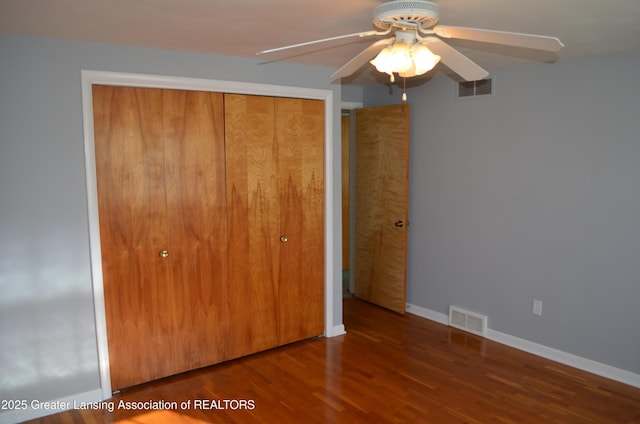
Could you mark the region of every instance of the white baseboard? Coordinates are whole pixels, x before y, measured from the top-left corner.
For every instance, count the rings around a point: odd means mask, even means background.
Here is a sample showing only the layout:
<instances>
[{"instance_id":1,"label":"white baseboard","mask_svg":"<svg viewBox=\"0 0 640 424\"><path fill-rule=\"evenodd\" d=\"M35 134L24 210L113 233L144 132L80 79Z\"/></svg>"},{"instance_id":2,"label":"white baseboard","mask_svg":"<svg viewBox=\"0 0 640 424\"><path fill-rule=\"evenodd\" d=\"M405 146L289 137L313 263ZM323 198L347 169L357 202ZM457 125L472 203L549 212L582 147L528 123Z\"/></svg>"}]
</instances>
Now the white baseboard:
<instances>
[{"instance_id":1,"label":"white baseboard","mask_svg":"<svg viewBox=\"0 0 640 424\"><path fill-rule=\"evenodd\" d=\"M102 390L98 388L94 390L54 400L45 401L43 400L26 400L27 404L25 409L15 409L0 413L0 424L11 424L35 419L61 412L73 409L74 405L78 405L82 403L89 403L103 401Z\"/></svg>"},{"instance_id":2,"label":"white baseboard","mask_svg":"<svg viewBox=\"0 0 640 424\"><path fill-rule=\"evenodd\" d=\"M331 330L330 333L325 335L327 337L334 337L346 334L345 326L342 324L334 326Z\"/></svg>"},{"instance_id":3,"label":"white baseboard","mask_svg":"<svg viewBox=\"0 0 640 424\"><path fill-rule=\"evenodd\" d=\"M568 353L533 342L487 328L487 339L560 363L632 386L640 388L640 375L626 370L621 369ZM407 304L406 312L437 322L441 324L448 325L448 315L444 314L411 304Z\"/></svg>"},{"instance_id":4,"label":"white baseboard","mask_svg":"<svg viewBox=\"0 0 640 424\"><path fill-rule=\"evenodd\" d=\"M441 324L448 325L448 315L437 312L416 305L410 304L406 304L406 311L415 315L437 322Z\"/></svg>"}]
</instances>

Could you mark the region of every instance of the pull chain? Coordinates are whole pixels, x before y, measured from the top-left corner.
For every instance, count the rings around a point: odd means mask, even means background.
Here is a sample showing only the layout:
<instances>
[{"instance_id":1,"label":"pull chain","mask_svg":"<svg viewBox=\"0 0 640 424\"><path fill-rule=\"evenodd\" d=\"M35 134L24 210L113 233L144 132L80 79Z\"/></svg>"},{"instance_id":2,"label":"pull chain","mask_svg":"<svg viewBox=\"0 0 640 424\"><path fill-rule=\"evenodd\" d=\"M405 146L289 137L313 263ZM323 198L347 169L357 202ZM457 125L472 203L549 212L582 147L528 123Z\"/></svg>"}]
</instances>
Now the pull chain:
<instances>
[{"instance_id":1,"label":"pull chain","mask_svg":"<svg viewBox=\"0 0 640 424\"><path fill-rule=\"evenodd\" d=\"M403 88L402 101L405 102L407 101L406 86L406 78L407 77L403 78Z\"/></svg>"}]
</instances>

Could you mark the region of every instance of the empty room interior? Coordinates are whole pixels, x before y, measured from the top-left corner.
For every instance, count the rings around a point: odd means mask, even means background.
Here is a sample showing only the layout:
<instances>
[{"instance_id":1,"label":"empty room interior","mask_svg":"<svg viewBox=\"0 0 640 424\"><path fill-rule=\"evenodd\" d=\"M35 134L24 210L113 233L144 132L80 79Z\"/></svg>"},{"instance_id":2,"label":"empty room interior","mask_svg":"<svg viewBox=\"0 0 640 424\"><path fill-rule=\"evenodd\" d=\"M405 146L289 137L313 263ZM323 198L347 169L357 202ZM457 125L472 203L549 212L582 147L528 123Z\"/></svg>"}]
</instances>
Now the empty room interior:
<instances>
[{"instance_id":1,"label":"empty room interior","mask_svg":"<svg viewBox=\"0 0 640 424\"><path fill-rule=\"evenodd\" d=\"M349 422L484 423L493 422L640 423L640 78L640 4L634 0L486 1L281 0L96 2L0 0L0 423L305 422Z\"/></svg>"}]
</instances>

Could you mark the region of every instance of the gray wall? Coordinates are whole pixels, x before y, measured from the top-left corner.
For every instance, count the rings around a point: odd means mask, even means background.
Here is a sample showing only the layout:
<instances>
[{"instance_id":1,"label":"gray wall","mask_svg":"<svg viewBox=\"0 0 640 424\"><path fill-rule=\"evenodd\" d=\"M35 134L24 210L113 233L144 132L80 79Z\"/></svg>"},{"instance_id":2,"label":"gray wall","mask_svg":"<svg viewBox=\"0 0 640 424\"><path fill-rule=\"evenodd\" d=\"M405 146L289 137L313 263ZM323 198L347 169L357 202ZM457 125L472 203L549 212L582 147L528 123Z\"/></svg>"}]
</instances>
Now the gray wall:
<instances>
[{"instance_id":1,"label":"gray wall","mask_svg":"<svg viewBox=\"0 0 640 424\"><path fill-rule=\"evenodd\" d=\"M491 97L456 100L454 82L443 75L408 91L411 108L410 215L408 302L446 315L451 304L487 315L492 329L628 371L640 373L640 340L638 306L640 299L640 78L640 51L560 61L554 64L534 64L494 70L495 94ZM365 106L400 102L400 91L382 87L365 89ZM543 300L543 316L535 317L531 312L533 298Z\"/></svg>"},{"instance_id":2,"label":"gray wall","mask_svg":"<svg viewBox=\"0 0 640 424\"><path fill-rule=\"evenodd\" d=\"M278 63L259 65L252 60L190 53L4 35L0 35L0 341L0 398L51 400L94 390L100 387L94 320L90 263L81 102L81 69L181 76L333 90L334 122L340 123L340 86L330 84L331 69ZM341 284L340 153L340 124L334 125L333 140L336 140L333 161L334 238L332 279L337 282L334 297L334 325L342 324Z\"/></svg>"},{"instance_id":3,"label":"gray wall","mask_svg":"<svg viewBox=\"0 0 640 424\"><path fill-rule=\"evenodd\" d=\"M343 102L362 103L364 87L360 86L355 86L345 85L342 86L341 99Z\"/></svg>"}]
</instances>

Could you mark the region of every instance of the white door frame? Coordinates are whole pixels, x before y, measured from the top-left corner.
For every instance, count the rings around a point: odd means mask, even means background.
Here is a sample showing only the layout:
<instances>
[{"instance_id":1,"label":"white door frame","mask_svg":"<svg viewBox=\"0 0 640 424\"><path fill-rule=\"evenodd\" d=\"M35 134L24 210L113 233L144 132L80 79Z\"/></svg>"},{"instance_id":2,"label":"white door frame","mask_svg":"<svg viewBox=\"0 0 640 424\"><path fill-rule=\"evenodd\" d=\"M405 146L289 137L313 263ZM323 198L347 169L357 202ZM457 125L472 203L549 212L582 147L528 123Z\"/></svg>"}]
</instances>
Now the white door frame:
<instances>
[{"instance_id":1,"label":"white door frame","mask_svg":"<svg viewBox=\"0 0 640 424\"><path fill-rule=\"evenodd\" d=\"M242 94L314 99L323 100L325 105L325 117L324 182L325 197L324 282L324 335L330 337L342 334L342 325L333 326L333 304L334 282L332 278L334 267L332 249L334 244L333 229L333 201L331 193L333 185L333 92L328 90L250 83L193 78L161 76L155 75L82 70L82 101L88 209L91 266L98 358L103 400L112 396L108 350L99 227L98 204L93 119L92 85L99 84L125 86L207 91Z\"/></svg>"}]
</instances>

